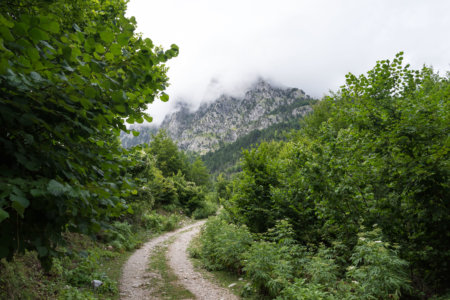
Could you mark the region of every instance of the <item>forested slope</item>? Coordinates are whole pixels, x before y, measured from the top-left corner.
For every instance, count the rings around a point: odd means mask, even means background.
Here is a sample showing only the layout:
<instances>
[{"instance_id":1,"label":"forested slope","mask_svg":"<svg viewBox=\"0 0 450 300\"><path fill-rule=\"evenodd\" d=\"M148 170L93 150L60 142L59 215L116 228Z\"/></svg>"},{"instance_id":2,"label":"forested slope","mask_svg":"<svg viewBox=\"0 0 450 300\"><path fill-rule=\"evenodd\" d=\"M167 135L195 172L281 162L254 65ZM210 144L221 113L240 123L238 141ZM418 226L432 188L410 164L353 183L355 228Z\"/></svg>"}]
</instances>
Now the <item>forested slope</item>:
<instances>
[{"instance_id":1,"label":"forested slope","mask_svg":"<svg viewBox=\"0 0 450 300\"><path fill-rule=\"evenodd\" d=\"M277 141L286 140L289 133L293 130L298 130L300 127L300 119L292 119L287 122L278 123L261 130L257 129L244 136L240 137L235 141L231 143L222 143L217 150L209 152L201 156L201 158L204 162L206 166L211 172L213 174L223 173L229 175L236 173L239 169L238 163L242 155L242 151L250 149L253 147L257 147L262 141Z\"/></svg>"}]
</instances>

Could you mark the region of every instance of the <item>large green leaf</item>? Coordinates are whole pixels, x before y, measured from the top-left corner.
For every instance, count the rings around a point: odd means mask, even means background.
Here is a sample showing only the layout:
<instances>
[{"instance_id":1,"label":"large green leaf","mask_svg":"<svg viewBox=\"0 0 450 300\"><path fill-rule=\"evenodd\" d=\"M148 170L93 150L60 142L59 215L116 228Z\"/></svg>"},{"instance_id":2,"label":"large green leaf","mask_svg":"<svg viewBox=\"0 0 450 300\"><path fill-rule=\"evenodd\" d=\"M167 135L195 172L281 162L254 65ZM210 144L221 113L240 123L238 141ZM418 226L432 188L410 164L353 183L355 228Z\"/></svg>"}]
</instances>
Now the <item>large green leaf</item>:
<instances>
[{"instance_id":1,"label":"large green leaf","mask_svg":"<svg viewBox=\"0 0 450 300\"><path fill-rule=\"evenodd\" d=\"M66 191L66 189L64 185L57 181L52 179L53 180L50 180L47 186L47 190L53 195L55 196L59 196L65 193Z\"/></svg>"},{"instance_id":2,"label":"large green leaf","mask_svg":"<svg viewBox=\"0 0 450 300\"><path fill-rule=\"evenodd\" d=\"M103 41L108 44L112 42L113 42L114 38L114 33L108 30L105 30L100 32L100 36Z\"/></svg>"},{"instance_id":3,"label":"large green leaf","mask_svg":"<svg viewBox=\"0 0 450 300\"><path fill-rule=\"evenodd\" d=\"M29 200L25 197L26 196L15 194L10 195L10 197L12 203L12 207L21 215L23 216L24 212L24 211L30 204Z\"/></svg>"},{"instance_id":4,"label":"large green leaf","mask_svg":"<svg viewBox=\"0 0 450 300\"><path fill-rule=\"evenodd\" d=\"M9 218L9 213L5 211L1 208L0 209L0 223L7 218Z\"/></svg>"},{"instance_id":5,"label":"large green leaf","mask_svg":"<svg viewBox=\"0 0 450 300\"><path fill-rule=\"evenodd\" d=\"M160 97L161 101L166 102L169 100L169 96L167 94L163 93Z\"/></svg>"},{"instance_id":6,"label":"large green leaf","mask_svg":"<svg viewBox=\"0 0 450 300\"><path fill-rule=\"evenodd\" d=\"M29 34L32 40L36 43L39 41L44 40L44 41L49 40L50 37L49 36L46 32L36 27L32 27L29 31Z\"/></svg>"}]
</instances>

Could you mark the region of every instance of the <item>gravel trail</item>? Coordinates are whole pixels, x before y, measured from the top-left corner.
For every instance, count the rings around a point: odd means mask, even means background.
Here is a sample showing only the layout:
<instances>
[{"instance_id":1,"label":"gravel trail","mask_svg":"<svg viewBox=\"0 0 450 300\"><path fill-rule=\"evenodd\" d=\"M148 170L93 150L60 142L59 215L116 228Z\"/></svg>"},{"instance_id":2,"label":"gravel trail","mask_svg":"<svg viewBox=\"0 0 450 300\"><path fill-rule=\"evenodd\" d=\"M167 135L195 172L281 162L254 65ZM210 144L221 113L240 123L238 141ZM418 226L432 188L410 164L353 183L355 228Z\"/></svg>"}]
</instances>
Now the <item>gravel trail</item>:
<instances>
[{"instance_id":1,"label":"gravel trail","mask_svg":"<svg viewBox=\"0 0 450 300\"><path fill-rule=\"evenodd\" d=\"M183 228L182 232L177 236L175 241L168 248L167 256L170 266L179 279L180 283L200 300L234 300L239 298L226 289L218 286L207 280L199 273L195 271L191 262L188 258L187 249L188 246L193 237L199 233L201 225L203 225L205 221L199 221L189 228Z\"/></svg>"},{"instance_id":2,"label":"gravel trail","mask_svg":"<svg viewBox=\"0 0 450 300\"><path fill-rule=\"evenodd\" d=\"M158 299L151 295L152 287L148 285L151 278L160 277L158 273L152 272L148 270L149 259L156 246L163 243L173 236L181 232L196 227L197 229L201 222L198 222L179 229L175 231L166 233L149 241L133 253L123 267L119 288L120 292L120 298L124 300Z\"/></svg>"}]
</instances>

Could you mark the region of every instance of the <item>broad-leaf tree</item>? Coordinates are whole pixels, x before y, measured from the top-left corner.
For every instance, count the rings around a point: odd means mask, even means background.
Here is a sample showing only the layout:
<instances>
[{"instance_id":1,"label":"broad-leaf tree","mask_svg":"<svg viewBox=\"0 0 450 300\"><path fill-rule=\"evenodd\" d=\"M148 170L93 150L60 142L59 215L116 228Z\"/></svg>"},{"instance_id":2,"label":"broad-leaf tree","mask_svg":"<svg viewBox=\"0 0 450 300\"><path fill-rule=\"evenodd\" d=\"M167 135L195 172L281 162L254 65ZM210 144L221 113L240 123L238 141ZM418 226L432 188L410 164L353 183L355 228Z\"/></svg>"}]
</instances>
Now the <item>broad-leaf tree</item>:
<instances>
[{"instance_id":1,"label":"broad-leaf tree","mask_svg":"<svg viewBox=\"0 0 450 300\"><path fill-rule=\"evenodd\" d=\"M427 295L443 293L448 287L450 268L450 201L450 151L450 91L449 76L440 76L427 67L415 71L403 63L403 54L399 53L393 60L379 61L371 71L359 76L351 74L346 75L346 84L337 92L325 98L305 120L301 128L279 151L269 153L267 145L263 144L257 149L243 155L242 172L235 185L235 194L226 207L237 222L245 223L252 231L264 232L278 220L286 217L292 225L299 243L316 247L322 243L330 245L336 242L351 250L357 243L357 235L363 226L370 228L376 224L381 230L383 239L393 245L398 245L401 259L408 261L413 285ZM342 259L344 263L349 260L349 251L343 251Z\"/></svg>"},{"instance_id":2,"label":"broad-leaf tree","mask_svg":"<svg viewBox=\"0 0 450 300\"><path fill-rule=\"evenodd\" d=\"M135 33L136 25L134 19L125 17L126 0L106 0L102 1L76 0L71 1L13 0L0 2L0 141L2 151L0 169L0 257L11 257L16 250L36 249L44 263L48 261L64 230L70 230L89 233L99 229L103 221L122 212L126 207L123 197L129 193L131 184L124 175L120 159L123 153L117 141L117 135L126 128L124 122L132 123L152 120L144 111L156 97L166 102L169 98L164 92L168 80L164 63L178 54L178 48L174 45L166 51L154 46L152 41Z\"/></svg>"}]
</instances>

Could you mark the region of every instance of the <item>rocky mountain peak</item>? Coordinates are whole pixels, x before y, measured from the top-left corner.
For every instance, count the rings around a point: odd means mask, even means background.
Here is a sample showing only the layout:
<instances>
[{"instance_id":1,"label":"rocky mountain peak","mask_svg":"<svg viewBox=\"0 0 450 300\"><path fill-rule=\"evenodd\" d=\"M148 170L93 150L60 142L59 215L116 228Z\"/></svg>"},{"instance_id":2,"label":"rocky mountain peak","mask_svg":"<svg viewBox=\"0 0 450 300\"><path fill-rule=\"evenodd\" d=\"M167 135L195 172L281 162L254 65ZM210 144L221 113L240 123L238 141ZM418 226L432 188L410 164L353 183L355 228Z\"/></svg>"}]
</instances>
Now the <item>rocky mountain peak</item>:
<instances>
[{"instance_id":1,"label":"rocky mountain peak","mask_svg":"<svg viewBox=\"0 0 450 300\"><path fill-rule=\"evenodd\" d=\"M182 149L203 154L219 147L220 142L227 143L233 142L239 137L257 129L263 129L273 124L287 121L302 116L311 110L309 98L303 91L296 88L281 88L272 86L269 82L260 78L246 91L244 97L234 97L227 95L221 95L215 102L202 104L196 112L189 112L181 110L174 114L167 116L161 125L178 144Z\"/></svg>"},{"instance_id":2,"label":"rocky mountain peak","mask_svg":"<svg viewBox=\"0 0 450 300\"><path fill-rule=\"evenodd\" d=\"M221 144L234 142L238 138L248 134L255 130L261 130L278 123L286 123L294 119L300 118L311 110L310 104L312 99L301 90L296 88L275 87L267 81L261 78L251 85L242 97L235 97L228 95L221 95L215 101L202 104L197 111L191 112L186 104L180 103L177 112L167 115L161 125L178 145L181 149L202 154L218 149Z\"/></svg>"}]
</instances>

